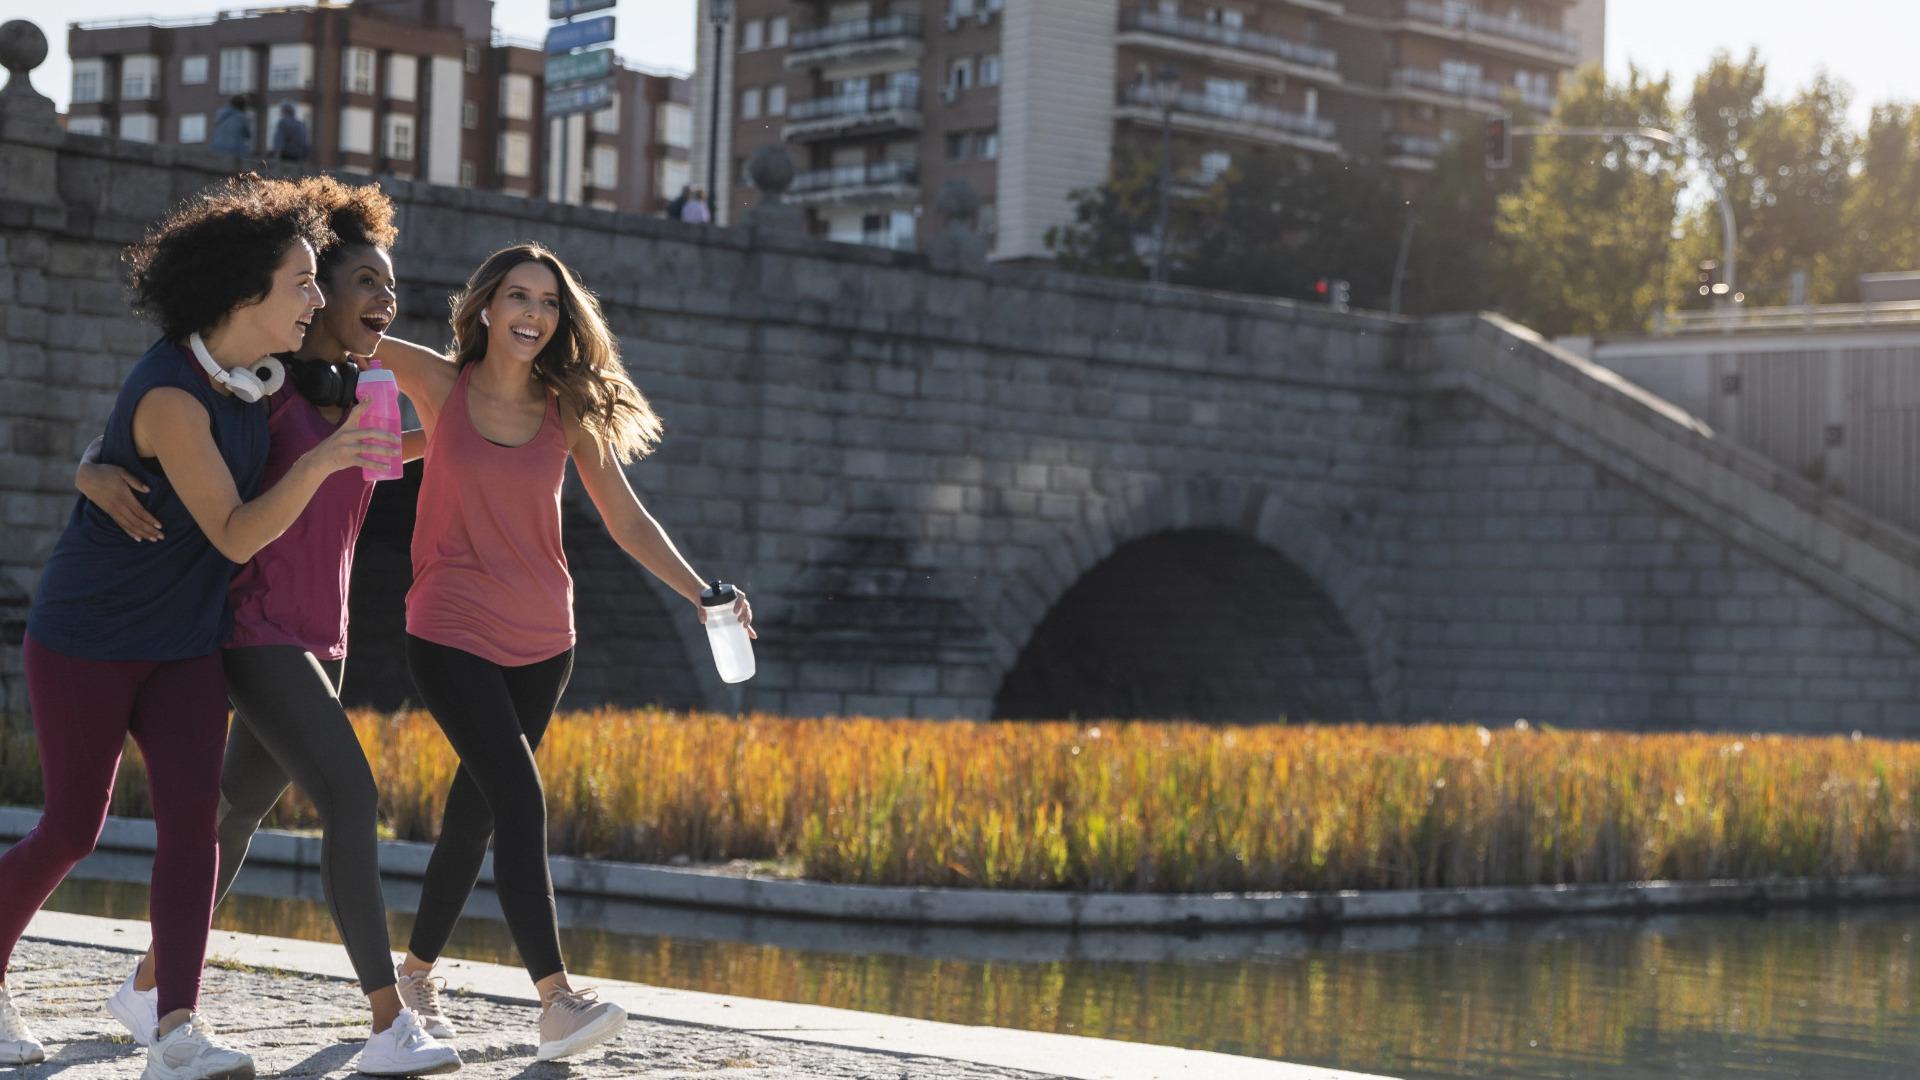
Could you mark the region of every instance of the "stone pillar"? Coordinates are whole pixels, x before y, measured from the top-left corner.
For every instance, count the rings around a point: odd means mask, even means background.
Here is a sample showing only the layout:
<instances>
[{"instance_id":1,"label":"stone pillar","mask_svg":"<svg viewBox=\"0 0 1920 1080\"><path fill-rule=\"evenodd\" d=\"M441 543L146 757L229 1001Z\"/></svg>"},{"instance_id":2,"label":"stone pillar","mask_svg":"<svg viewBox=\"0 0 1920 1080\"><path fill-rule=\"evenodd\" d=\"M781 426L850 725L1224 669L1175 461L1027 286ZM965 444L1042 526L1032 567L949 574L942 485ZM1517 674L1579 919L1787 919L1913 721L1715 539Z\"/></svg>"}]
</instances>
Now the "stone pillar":
<instances>
[{"instance_id":1,"label":"stone pillar","mask_svg":"<svg viewBox=\"0 0 1920 1080\"><path fill-rule=\"evenodd\" d=\"M804 209L785 202L784 193L793 183L795 171L791 157L783 146L776 144L761 147L751 157L747 166L748 177L760 195L759 202L745 214L745 223L757 229L804 233L807 227Z\"/></svg>"},{"instance_id":2,"label":"stone pillar","mask_svg":"<svg viewBox=\"0 0 1920 1080\"><path fill-rule=\"evenodd\" d=\"M928 244L929 260L935 268L946 270L964 270L985 268L988 254L986 242L978 233L977 222L981 200L968 180L948 179L942 186L936 199L936 206L944 220L941 233Z\"/></svg>"},{"instance_id":3,"label":"stone pillar","mask_svg":"<svg viewBox=\"0 0 1920 1080\"><path fill-rule=\"evenodd\" d=\"M57 146L62 136L53 101L32 88L29 71L43 63L48 54L48 43L43 31L27 20L11 20L0 26L0 63L8 72L8 81L0 93L0 128L4 128L7 150L0 162L0 202L23 203L37 207L54 208L58 206L56 176Z\"/></svg>"}]
</instances>

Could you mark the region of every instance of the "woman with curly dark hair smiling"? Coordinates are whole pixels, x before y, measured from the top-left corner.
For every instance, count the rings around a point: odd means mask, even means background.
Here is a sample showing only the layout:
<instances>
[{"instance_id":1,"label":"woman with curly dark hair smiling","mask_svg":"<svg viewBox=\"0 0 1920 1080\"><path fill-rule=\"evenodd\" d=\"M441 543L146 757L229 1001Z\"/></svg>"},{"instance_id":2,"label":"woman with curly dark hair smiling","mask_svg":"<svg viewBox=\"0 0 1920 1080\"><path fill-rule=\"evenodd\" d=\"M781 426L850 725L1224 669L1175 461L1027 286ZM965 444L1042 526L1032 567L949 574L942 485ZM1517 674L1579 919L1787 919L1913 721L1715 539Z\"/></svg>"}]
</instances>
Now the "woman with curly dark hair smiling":
<instances>
[{"instance_id":1,"label":"woman with curly dark hair smiling","mask_svg":"<svg viewBox=\"0 0 1920 1080\"><path fill-rule=\"evenodd\" d=\"M77 504L40 577L22 650L45 789L45 810L35 829L0 858L0 972L30 919L75 863L91 851L105 817L123 742L131 734L145 760L157 837L150 898L159 1018L144 1080L193 1080L254 1075L249 1056L216 1043L195 1013L218 862L215 828L228 705L220 651L230 623L229 584L235 569L291 526L329 474L356 465L384 467L400 449L390 434L359 428L357 415L301 458L274 487L260 494L268 454L267 397L285 377L273 354L296 349L324 299L316 283L316 252L333 240L324 215L291 183L247 175L221 183L174 210L126 253L137 309L158 323L163 335L132 368L107 418L101 460L129 471L148 489L144 503L164 535L148 543L133 539L84 498ZM28 1063L44 1057L0 979L0 1063Z\"/></svg>"}]
</instances>

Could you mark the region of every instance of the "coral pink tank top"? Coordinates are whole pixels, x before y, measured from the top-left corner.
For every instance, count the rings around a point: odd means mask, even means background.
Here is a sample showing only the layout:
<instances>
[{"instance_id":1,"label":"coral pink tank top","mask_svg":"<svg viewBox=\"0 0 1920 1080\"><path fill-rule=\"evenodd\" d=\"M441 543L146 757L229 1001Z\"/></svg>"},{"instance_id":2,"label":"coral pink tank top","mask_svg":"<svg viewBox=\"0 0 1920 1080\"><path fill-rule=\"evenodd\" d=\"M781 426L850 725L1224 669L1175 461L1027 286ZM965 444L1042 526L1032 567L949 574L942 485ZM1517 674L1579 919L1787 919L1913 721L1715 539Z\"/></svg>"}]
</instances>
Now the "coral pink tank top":
<instances>
[{"instance_id":1,"label":"coral pink tank top","mask_svg":"<svg viewBox=\"0 0 1920 1080\"><path fill-rule=\"evenodd\" d=\"M511 448L489 441L473 427L466 401L472 363L461 369L428 444L412 542L413 584L407 596L407 632L425 640L470 652L504 666L524 666L554 657L574 646L573 585L562 544L561 495L568 452L556 398L549 394L546 416L536 435L525 444Z\"/></svg>"}]
</instances>

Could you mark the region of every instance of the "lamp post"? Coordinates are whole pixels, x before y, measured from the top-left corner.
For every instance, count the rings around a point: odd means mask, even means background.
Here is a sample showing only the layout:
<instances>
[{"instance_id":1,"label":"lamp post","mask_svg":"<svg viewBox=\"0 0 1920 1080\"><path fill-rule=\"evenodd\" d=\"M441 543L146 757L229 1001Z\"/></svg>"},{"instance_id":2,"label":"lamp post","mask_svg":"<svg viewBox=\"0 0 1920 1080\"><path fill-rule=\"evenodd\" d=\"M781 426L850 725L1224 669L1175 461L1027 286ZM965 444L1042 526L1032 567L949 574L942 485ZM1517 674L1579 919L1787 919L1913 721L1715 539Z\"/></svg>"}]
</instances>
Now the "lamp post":
<instances>
[{"instance_id":1,"label":"lamp post","mask_svg":"<svg viewBox=\"0 0 1920 1080\"><path fill-rule=\"evenodd\" d=\"M1155 283L1165 284L1168 274L1167 264L1171 174L1171 118L1180 91L1181 73L1173 64L1163 64L1155 75L1155 94L1161 109L1162 133L1158 188L1156 251L1151 279Z\"/></svg>"},{"instance_id":2,"label":"lamp post","mask_svg":"<svg viewBox=\"0 0 1920 1080\"><path fill-rule=\"evenodd\" d=\"M709 204L717 215L724 195L719 189L717 169L720 116L722 105L722 82L725 52L724 43L726 28L733 15L734 0L709 0L709 16L714 32L713 68L711 77L709 149L706 181L709 189Z\"/></svg>"}]
</instances>

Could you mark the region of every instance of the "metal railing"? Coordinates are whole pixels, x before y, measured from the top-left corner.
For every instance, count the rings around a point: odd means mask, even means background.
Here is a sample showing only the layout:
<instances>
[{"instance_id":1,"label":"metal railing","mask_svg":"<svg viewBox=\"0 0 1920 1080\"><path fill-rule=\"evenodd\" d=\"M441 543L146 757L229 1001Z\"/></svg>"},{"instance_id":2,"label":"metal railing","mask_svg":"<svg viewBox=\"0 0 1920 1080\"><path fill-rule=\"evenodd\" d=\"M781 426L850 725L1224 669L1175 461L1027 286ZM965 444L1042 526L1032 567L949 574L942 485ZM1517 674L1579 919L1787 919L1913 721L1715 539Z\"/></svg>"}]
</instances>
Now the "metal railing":
<instances>
[{"instance_id":1,"label":"metal railing","mask_svg":"<svg viewBox=\"0 0 1920 1080\"><path fill-rule=\"evenodd\" d=\"M1920 300L1863 304L1837 304L1747 308L1736 305L1722 309L1681 311L1667 314L1655 322L1655 334L1719 333L1732 330L1747 331L1831 329L1893 326L1913 326L1920 323Z\"/></svg>"},{"instance_id":2,"label":"metal railing","mask_svg":"<svg viewBox=\"0 0 1920 1080\"><path fill-rule=\"evenodd\" d=\"M1477 10L1451 7L1425 0L1407 0L1406 9L1408 15L1419 21L1501 37L1569 54L1579 52L1579 37L1571 32L1529 23L1516 18L1499 18Z\"/></svg>"},{"instance_id":3,"label":"metal railing","mask_svg":"<svg viewBox=\"0 0 1920 1080\"><path fill-rule=\"evenodd\" d=\"M850 188L877 187L896 184L917 184L919 176L918 163L892 160L868 164L843 166L807 171L797 175L790 189L791 194L803 194Z\"/></svg>"},{"instance_id":4,"label":"metal railing","mask_svg":"<svg viewBox=\"0 0 1920 1080\"><path fill-rule=\"evenodd\" d=\"M1333 139L1336 129L1333 120L1310 116L1256 103L1184 91L1173 100L1173 112L1233 120L1290 134L1322 139ZM1122 102L1160 110L1164 101L1153 86L1136 84L1122 89Z\"/></svg>"},{"instance_id":5,"label":"metal railing","mask_svg":"<svg viewBox=\"0 0 1920 1080\"><path fill-rule=\"evenodd\" d=\"M1338 56L1333 50L1296 41L1273 34L1222 25L1202 20L1165 14L1154 10L1127 10L1122 13L1121 28L1162 34L1200 42L1262 53L1308 66L1330 69L1338 68Z\"/></svg>"},{"instance_id":6,"label":"metal railing","mask_svg":"<svg viewBox=\"0 0 1920 1080\"><path fill-rule=\"evenodd\" d=\"M1391 74L1391 85L1397 89L1414 89L1493 102L1503 101L1509 92L1519 97L1523 104L1538 111L1552 113L1558 101L1554 94L1516 86L1511 87L1479 78L1470 78L1421 68L1397 68Z\"/></svg>"},{"instance_id":7,"label":"metal railing","mask_svg":"<svg viewBox=\"0 0 1920 1080\"><path fill-rule=\"evenodd\" d=\"M127 16L108 19L77 21L68 24L71 30L94 31L143 27L166 28L181 28L208 25L221 21L255 18L281 14L311 14L317 9L308 5L281 5L250 8L227 9L195 16Z\"/></svg>"},{"instance_id":8,"label":"metal railing","mask_svg":"<svg viewBox=\"0 0 1920 1080\"><path fill-rule=\"evenodd\" d=\"M796 32L790 38L789 47L792 52L899 37L919 38L921 34L921 22L917 13L902 13L880 17L839 22Z\"/></svg>"},{"instance_id":9,"label":"metal railing","mask_svg":"<svg viewBox=\"0 0 1920 1080\"><path fill-rule=\"evenodd\" d=\"M1387 138L1387 146L1390 153L1395 156L1429 159L1436 158L1443 152L1445 145L1442 139L1435 136L1399 133L1390 133Z\"/></svg>"},{"instance_id":10,"label":"metal railing","mask_svg":"<svg viewBox=\"0 0 1920 1080\"><path fill-rule=\"evenodd\" d=\"M877 91L871 91L855 94L838 94L825 97L794 102L789 107L787 115L788 122L796 122L916 109L918 105L920 86L916 83Z\"/></svg>"}]
</instances>

